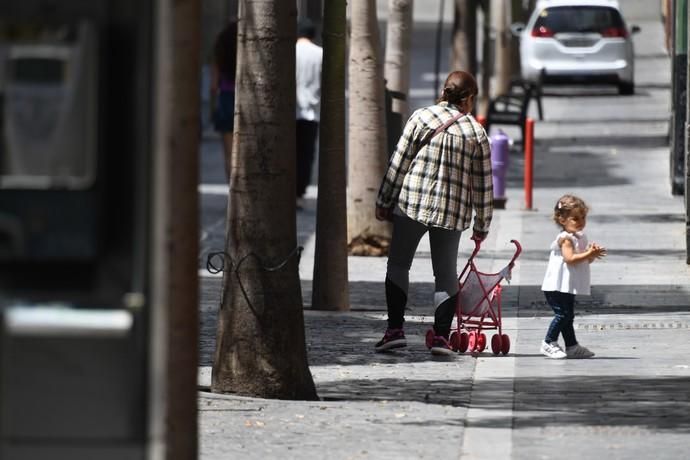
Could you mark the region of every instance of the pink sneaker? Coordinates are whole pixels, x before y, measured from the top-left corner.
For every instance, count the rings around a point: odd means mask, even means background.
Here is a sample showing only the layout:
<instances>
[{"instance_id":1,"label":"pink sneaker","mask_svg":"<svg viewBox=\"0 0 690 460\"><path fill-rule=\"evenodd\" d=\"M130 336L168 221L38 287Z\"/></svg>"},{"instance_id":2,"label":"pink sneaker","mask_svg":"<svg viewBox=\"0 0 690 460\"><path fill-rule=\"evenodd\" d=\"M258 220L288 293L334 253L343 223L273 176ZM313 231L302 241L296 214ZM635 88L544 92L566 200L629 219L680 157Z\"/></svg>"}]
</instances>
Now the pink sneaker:
<instances>
[{"instance_id":1,"label":"pink sneaker","mask_svg":"<svg viewBox=\"0 0 690 460\"><path fill-rule=\"evenodd\" d=\"M376 343L375 348L375 352L382 352L393 349L406 347L407 343L403 329L387 329L383 337L380 341Z\"/></svg>"},{"instance_id":2,"label":"pink sneaker","mask_svg":"<svg viewBox=\"0 0 690 460\"><path fill-rule=\"evenodd\" d=\"M445 337L441 336L434 336L430 350L432 355L453 355L454 353L448 341Z\"/></svg>"}]
</instances>

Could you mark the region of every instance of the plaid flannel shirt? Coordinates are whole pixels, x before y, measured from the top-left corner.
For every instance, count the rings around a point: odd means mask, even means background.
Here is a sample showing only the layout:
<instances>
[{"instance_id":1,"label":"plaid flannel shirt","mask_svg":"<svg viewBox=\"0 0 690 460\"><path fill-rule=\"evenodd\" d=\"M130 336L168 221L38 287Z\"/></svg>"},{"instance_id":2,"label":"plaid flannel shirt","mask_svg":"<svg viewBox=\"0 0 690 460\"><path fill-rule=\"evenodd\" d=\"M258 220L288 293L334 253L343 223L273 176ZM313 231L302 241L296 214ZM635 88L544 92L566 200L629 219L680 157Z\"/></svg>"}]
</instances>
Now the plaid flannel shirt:
<instances>
[{"instance_id":1,"label":"plaid flannel shirt","mask_svg":"<svg viewBox=\"0 0 690 460\"><path fill-rule=\"evenodd\" d=\"M377 206L389 209L397 205L404 214L425 225L461 231L470 227L473 207L475 212L473 230L482 233L488 233L493 211L493 192L490 144L484 128L469 114L463 116L424 145L433 132L457 114L459 109L455 105L442 102L436 105L419 109L414 112L406 124L381 185L376 202Z\"/></svg>"}]
</instances>

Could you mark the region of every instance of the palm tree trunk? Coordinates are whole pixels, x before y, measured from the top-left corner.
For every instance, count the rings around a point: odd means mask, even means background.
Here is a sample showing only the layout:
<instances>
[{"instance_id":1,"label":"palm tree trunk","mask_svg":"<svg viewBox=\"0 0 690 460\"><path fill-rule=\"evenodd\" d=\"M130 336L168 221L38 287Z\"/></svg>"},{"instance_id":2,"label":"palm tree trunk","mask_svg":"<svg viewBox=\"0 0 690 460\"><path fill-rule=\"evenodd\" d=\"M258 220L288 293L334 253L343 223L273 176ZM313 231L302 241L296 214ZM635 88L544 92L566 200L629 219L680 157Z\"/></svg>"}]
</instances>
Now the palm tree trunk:
<instances>
[{"instance_id":1,"label":"palm tree trunk","mask_svg":"<svg viewBox=\"0 0 690 460\"><path fill-rule=\"evenodd\" d=\"M295 188L295 78L296 7L294 3L278 0L257 2L241 0L239 5L236 113L229 196L225 270L212 379L212 390L256 397L316 400L316 391L307 363L302 300L298 269L294 192Z\"/></svg>"},{"instance_id":2,"label":"palm tree trunk","mask_svg":"<svg viewBox=\"0 0 690 460\"><path fill-rule=\"evenodd\" d=\"M390 237L390 225L375 219L374 209L377 193L387 164L384 101L384 87L380 55L380 44L376 14L376 0L353 0L351 6L351 33L349 74L348 179L348 239L351 244L357 241L373 241Z\"/></svg>"},{"instance_id":3,"label":"palm tree trunk","mask_svg":"<svg viewBox=\"0 0 690 460\"><path fill-rule=\"evenodd\" d=\"M510 37L510 49L511 75L514 76L519 77L521 72L520 53L519 48L519 37L513 36L511 30ZM524 23L525 25L529 17L525 9L524 10L522 0L511 0L511 24L518 22Z\"/></svg>"},{"instance_id":4,"label":"palm tree trunk","mask_svg":"<svg viewBox=\"0 0 690 460\"><path fill-rule=\"evenodd\" d=\"M483 20L482 25L483 30L482 35L482 59L481 64L480 97L478 113L482 115L486 116L491 98L491 71L492 65L490 61L492 55L491 50L491 43L490 39L491 27L490 19L491 15L490 0L478 0L482 10L482 16Z\"/></svg>"},{"instance_id":5,"label":"palm tree trunk","mask_svg":"<svg viewBox=\"0 0 690 460\"><path fill-rule=\"evenodd\" d=\"M393 113L398 114L402 120L406 120L408 113L408 104L407 97L409 92L410 56L410 49L412 29L413 25L412 20L413 0L389 0L385 55L384 72L387 89L405 95L405 98L393 98L392 109Z\"/></svg>"},{"instance_id":6,"label":"palm tree trunk","mask_svg":"<svg viewBox=\"0 0 690 460\"><path fill-rule=\"evenodd\" d=\"M477 0L455 0L455 4L454 23L452 37L452 43L451 70L465 70L473 75L477 75L477 12Z\"/></svg>"},{"instance_id":7,"label":"palm tree trunk","mask_svg":"<svg viewBox=\"0 0 690 460\"><path fill-rule=\"evenodd\" d=\"M510 3L503 0L491 0L491 21L495 30L494 51L495 89L494 94L504 94L508 93L511 74L510 38L507 21L510 16Z\"/></svg>"},{"instance_id":8,"label":"palm tree trunk","mask_svg":"<svg viewBox=\"0 0 690 460\"><path fill-rule=\"evenodd\" d=\"M313 275L312 308L327 310L349 310L346 193L345 126L346 4L345 0L329 0L324 6L324 31L323 35L324 55L322 75L321 110L319 144L319 177L314 268Z\"/></svg>"}]
</instances>

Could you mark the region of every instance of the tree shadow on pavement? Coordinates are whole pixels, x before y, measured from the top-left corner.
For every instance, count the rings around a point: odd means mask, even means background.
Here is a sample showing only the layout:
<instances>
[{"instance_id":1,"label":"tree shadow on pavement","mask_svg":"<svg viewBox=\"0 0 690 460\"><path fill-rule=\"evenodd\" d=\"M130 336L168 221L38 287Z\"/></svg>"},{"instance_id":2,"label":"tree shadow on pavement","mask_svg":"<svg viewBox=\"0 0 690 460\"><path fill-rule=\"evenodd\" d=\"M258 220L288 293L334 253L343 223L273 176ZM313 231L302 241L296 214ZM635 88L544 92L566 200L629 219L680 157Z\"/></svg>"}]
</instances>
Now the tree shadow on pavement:
<instances>
[{"instance_id":1,"label":"tree shadow on pavement","mask_svg":"<svg viewBox=\"0 0 690 460\"><path fill-rule=\"evenodd\" d=\"M685 216L681 213L663 213L632 214L616 213L615 216L603 214L594 214L587 217L589 222L599 224L622 223L638 224L642 223L659 224L668 224L681 223L685 222ZM659 249L654 249L654 252L650 251L650 254L656 255L659 250L661 255L674 254L680 261L685 255L685 251L681 249L676 250L671 252L667 250ZM622 252L618 250L615 252ZM624 253L627 251L621 251Z\"/></svg>"},{"instance_id":2,"label":"tree shadow on pavement","mask_svg":"<svg viewBox=\"0 0 690 460\"><path fill-rule=\"evenodd\" d=\"M630 183L629 179L616 174L621 173L613 162L608 160L606 156L578 149L566 152L568 156L578 156L581 160L578 164L578 168L561 168L565 157L561 151L557 153L546 150L535 152L534 175L534 183L540 188L561 188L566 184L570 187L589 187L622 185ZM521 188L524 184L524 156L512 156L510 161L506 178L506 185L510 188ZM565 145L572 144L570 139Z\"/></svg>"},{"instance_id":3,"label":"tree shadow on pavement","mask_svg":"<svg viewBox=\"0 0 690 460\"><path fill-rule=\"evenodd\" d=\"M613 85L599 84L600 85L586 84L574 84L570 85L562 84L554 85L544 84L542 91L543 98L575 98L579 99L588 98L615 98L619 97L617 87Z\"/></svg>"},{"instance_id":4,"label":"tree shadow on pavement","mask_svg":"<svg viewBox=\"0 0 690 460\"><path fill-rule=\"evenodd\" d=\"M321 362L333 359L332 363L337 363L336 356L340 356L340 360L344 359L344 350L351 350L353 354L347 358L359 363L365 357L375 362L383 355L373 353L374 344L380 339L386 328L385 288L383 282L349 282L351 312L330 312L309 309L311 297L311 281L303 281L302 287L305 310L305 329L307 333L308 346L320 347L325 346L333 350L322 350L327 355L317 358ZM218 310L221 293L221 277L204 278L200 284L199 337L199 365L207 366L212 364L215 347ZM406 326L408 340L417 340L414 336L419 335L419 342L421 347L424 335L433 321L433 310L430 302L433 297L433 283L410 283L410 295L406 312L408 319ZM418 316L427 317L428 323L422 324L408 318ZM424 353L424 359L428 359L428 353ZM348 333L352 337L343 339Z\"/></svg>"},{"instance_id":5,"label":"tree shadow on pavement","mask_svg":"<svg viewBox=\"0 0 690 460\"><path fill-rule=\"evenodd\" d=\"M621 134L591 135L566 135L544 138L536 137L534 149L534 184L540 188L562 188L566 183L568 187L584 187L613 186L629 184L631 179L622 175L618 161L610 155L609 150L614 149L624 156L625 151L668 147L668 139L666 135L643 134L633 134L626 132ZM514 147L511 151L506 180L506 185L510 188L521 188L524 182L524 156L522 147ZM570 161L577 157L577 168L563 168L564 161Z\"/></svg>"},{"instance_id":6,"label":"tree shadow on pavement","mask_svg":"<svg viewBox=\"0 0 690 460\"><path fill-rule=\"evenodd\" d=\"M619 150L623 150L627 148L642 149L668 147L668 139L666 135L644 134L640 134L636 135L627 132L617 135L612 134L600 135L569 135L557 137L551 136L548 138L538 140L536 147L539 151L549 150L555 147L561 149L567 146L577 143L577 148L581 149L583 146L590 147L614 147Z\"/></svg>"},{"instance_id":7,"label":"tree shadow on pavement","mask_svg":"<svg viewBox=\"0 0 690 460\"><path fill-rule=\"evenodd\" d=\"M434 405L445 405L468 408L472 389L472 382L471 378L464 381L446 380L434 381L426 380L391 378L383 378L381 379L358 379L333 381L318 384L317 389L319 395L323 400L332 401L394 401L418 402Z\"/></svg>"},{"instance_id":8,"label":"tree shadow on pavement","mask_svg":"<svg viewBox=\"0 0 690 460\"><path fill-rule=\"evenodd\" d=\"M619 114L614 116L599 113L595 114L587 112L588 116L573 117L561 116L558 117L557 122L559 125L580 124L578 125L601 124L605 124L609 125L614 124L620 124L625 126L629 126L632 120L624 114ZM656 116L658 117L634 117L634 123L648 124L657 123L668 123L668 117ZM540 139L538 143L550 143L552 138L547 138L545 139Z\"/></svg>"},{"instance_id":9,"label":"tree shadow on pavement","mask_svg":"<svg viewBox=\"0 0 690 460\"><path fill-rule=\"evenodd\" d=\"M513 409L517 427L536 426L545 426L557 420L559 424L576 425L611 425L638 426L653 429L671 429L686 432L690 431L690 388L687 376L657 376L641 377L633 375L570 375L562 379L516 378L514 384L514 402Z\"/></svg>"},{"instance_id":10,"label":"tree shadow on pavement","mask_svg":"<svg viewBox=\"0 0 690 460\"><path fill-rule=\"evenodd\" d=\"M677 285L594 285L592 289L592 296L577 296L575 310L576 318L589 315L663 315L666 322L687 324L689 319L687 314L690 303L690 287ZM546 302L540 286L518 286L518 317L527 317L552 316L553 312Z\"/></svg>"},{"instance_id":11,"label":"tree shadow on pavement","mask_svg":"<svg viewBox=\"0 0 690 460\"><path fill-rule=\"evenodd\" d=\"M472 419L468 426L491 428L505 427L522 428L561 426L625 426L656 430L667 430L683 433L690 433L690 387L686 376L667 376L641 377L630 375L570 375L562 379L548 379L528 377L512 379L491 379L481 381L481 391L490 397L472 399L472 408L484 410L485 417ZM318 392L326 400L368 400L407 401L439 405L468 406L471 395L471 382L418 380L412 379L344 380L319 384ZM466 424L465 420L458 420L458 424Z\"/></svg>"}]
</instances>

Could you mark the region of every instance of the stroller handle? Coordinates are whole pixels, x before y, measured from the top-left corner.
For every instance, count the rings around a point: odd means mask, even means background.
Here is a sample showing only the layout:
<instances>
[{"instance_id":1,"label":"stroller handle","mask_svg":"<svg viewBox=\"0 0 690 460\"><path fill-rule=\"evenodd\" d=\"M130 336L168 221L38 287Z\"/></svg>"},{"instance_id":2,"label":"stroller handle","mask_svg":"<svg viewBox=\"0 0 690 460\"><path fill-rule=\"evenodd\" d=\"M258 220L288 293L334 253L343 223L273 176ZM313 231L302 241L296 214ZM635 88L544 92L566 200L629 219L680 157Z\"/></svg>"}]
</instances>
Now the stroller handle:
<instances>
[{"instance_id":1,"label":"stroller handle","mask_svg":"<svg viewBox=\"0 0 690 460\"><path fill-rule=\"evenodd\" d=\"M475 245L475 247L469 259L470 260L474 259L474 258L480 250L481 244L482 241L480 239L472 237L472 241L474 241Z\"/></svg>"},{"instance_id":2,"label":"stroller handle","mask_svg":"<svg viewBox=\"0 0 690 460\"><path fill-rule=\"evenodd\" d=\"M512 239L511 242L512 243L516 246L516 251L509 263L508 265L512 268L514 265L515 261L518 257L522 251L522 247L518 240Z\"/></svg>"},{"instance_id":3,"label":"stroller handle","mask_svg":"<svg viewBox=\"0 0 690 460\"><path fill-rule=\"evenodd\" d=\"M518 258L522 251L522 247L520 243L516 239L512 239L509 241L516 246L516 250L508 265L511 269L513 267L516 259ZM474 241L475 247L469 259L472 260L476 256L480 249L482 241L478 239L472 238L472 241Z\"/></svg>"}]
</instances>

